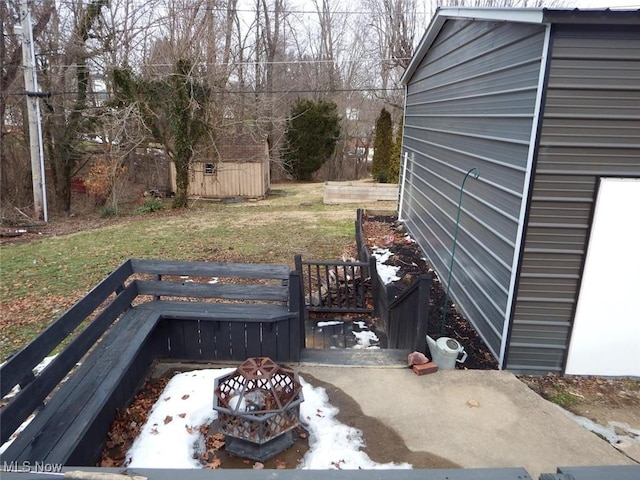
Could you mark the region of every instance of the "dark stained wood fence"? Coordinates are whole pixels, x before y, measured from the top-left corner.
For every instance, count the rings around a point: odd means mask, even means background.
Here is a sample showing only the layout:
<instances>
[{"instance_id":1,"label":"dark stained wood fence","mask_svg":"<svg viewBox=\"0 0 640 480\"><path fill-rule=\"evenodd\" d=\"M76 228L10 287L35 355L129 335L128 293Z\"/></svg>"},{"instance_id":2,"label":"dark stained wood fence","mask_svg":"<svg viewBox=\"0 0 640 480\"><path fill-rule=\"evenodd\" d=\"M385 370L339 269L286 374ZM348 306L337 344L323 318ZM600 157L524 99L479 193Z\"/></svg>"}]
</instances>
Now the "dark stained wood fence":
<instances>
[{"instance_id":1,"label":"dark stained wood fence","mask_svg":"<svg viewBox=\"0 0 640 480\"><path fill-rule=\"evenodd\" d=\"M376 263L374 257L367 262L351 261L325 261L303 260L300 255L295 255L295 269L301 273L304 307L307 312L319 312L340 314L352 313L375 314L375 298L373 294L373 285L377 280Z\"/></svg>"},{"instance_id":2,"label":"dark stained wood fence","mask_svg":"<svg viewBox=\"0 0 640 480\"><path fill-rule=\"evenodd\" d=\"M410 285L403 289L393 285L387 285L378 279L372 283L373 293L376 303L376 313L381 319L385 327L388 337L388 349L401 349L426 353L426 341L427 327L430 305L430 296L432 275L423 275L413 280ZM370 262L376 259L370 255L365 239L363 229L364 215L364 210L358 208L355 228L356 232L356 244L361 262Z\"/></svg>"},{"instance_id":3,"label":"dark stained wood fence","mask_svg":"<svg viewBox=\"0 0 640 480\"><path fill-rule=\"evenodd\" d=\"M37 413L34 419L0 457L0 464L33 465L37 462L79 465L92 465L99 456L108 430L117 410L127 404L147 373L153 360L160 358L183 360L243 360L251 356L267 355L279 362L299 361L303 340L300 274L289 270L289 266L203 262L179 262L144 260L127 260L22 350L8 360L0 369L0 388L3 397L19 384L21 389L0 411L0 440L3 444L32 413ZM38 376L33 374L33 368L55 349L62 347L60 353ZM81 325L85 326L71 339L67 338Z\"/></svg>"},{"instance_id":4,"label":"dark stained wood fence","mask_svg":"<svg viewBox=\"0 0 640 480\"><path fill-rule=\"evenodd\" d=\"M427 327L430 308L430 289L433 275L422 275L396 297L387 307L388 347L396 349L405 349L427 353L426 342Z\"/></svg>"}]
</instances>

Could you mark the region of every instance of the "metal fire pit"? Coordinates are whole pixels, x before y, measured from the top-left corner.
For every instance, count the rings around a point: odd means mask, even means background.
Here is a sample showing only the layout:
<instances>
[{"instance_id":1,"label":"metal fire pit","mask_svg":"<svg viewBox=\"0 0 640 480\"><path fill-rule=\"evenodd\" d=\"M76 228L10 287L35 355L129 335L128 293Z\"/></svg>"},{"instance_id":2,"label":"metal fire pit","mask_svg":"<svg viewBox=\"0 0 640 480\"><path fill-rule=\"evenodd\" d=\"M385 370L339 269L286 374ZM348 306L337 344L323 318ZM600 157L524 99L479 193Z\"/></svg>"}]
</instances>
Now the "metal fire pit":
<instances>
[{"instance_id":1,"label":"metal fire pit","mask_svg":"<svg viewBox=\"0 0 640 480\"><path fill-rule=\"evenodd\" d=\"M246 359L233 373L216 379L214 386L214 410L218 411L217 429L226 436L226 450L238 456L249 458L258 461L265 461L292 446L294 442L292 431L299 423L299 415L300 405L303 401L302 388L296 373L291 369L280 366L267 357Z\"/></svg>"}]
</instances>

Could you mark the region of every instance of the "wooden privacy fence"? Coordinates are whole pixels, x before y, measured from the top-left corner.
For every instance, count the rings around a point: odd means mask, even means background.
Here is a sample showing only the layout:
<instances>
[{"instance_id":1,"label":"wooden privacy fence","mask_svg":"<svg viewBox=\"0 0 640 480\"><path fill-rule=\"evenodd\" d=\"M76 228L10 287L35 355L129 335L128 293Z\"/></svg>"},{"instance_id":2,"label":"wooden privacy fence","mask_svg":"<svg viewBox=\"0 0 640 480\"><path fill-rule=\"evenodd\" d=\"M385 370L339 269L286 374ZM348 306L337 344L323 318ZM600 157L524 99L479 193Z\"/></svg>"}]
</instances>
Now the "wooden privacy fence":
<instances>
[{"instance_id":1,"label":"wooden privacy fence","mask_svg":"<svg viewBox=\"0 0 640 480\"><path fill-rule=\"evenodd\" d=\"M387 311L388 348L405 349L426 353L426 340L428 319L430 308L430 290L433 275L422 275L388 304Z\"/></svg>"},{"instance_id":2,"label":"wooden privacy fence","mask_svg":"<svg viewBox=\"0 0 640 480\"><path fill-rule=\"evenodd\" d=\"M0 411L0 443L16 437L0 457L2 464L52 464L93 465L100 455L105 438L117 410L128 403L155 359L196 360L241 360L253 356L268 356L279 362L299 361L303 340L300 275L285 265L231 264L208 262L176 262L132 259L125 262L23 349L7 361L0 369L0 391L2 398L19 385L19 390ZM62 350L38 376L32 374L34 367L58 347ZM32 413L36 416L19 435L14 433ZM68 342L67 337L79 328L83 329Z\"/></svg>"}]
</instances>

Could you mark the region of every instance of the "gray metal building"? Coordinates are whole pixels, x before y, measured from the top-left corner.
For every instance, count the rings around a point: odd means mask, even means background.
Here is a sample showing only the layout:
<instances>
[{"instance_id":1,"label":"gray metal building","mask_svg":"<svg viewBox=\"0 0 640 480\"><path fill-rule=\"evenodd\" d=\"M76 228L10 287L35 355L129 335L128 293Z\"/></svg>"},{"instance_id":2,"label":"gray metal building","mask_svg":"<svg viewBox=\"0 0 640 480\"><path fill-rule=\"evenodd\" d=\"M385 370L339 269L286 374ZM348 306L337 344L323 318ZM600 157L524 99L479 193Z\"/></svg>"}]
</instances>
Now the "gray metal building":
<instances>
[{"instance_id":1,"label":"gray metal building","mask_svg":"<svg viewBox=\"0 0 640 480\"><path fill-rule=\"evenodd\" d=\"M519 9L438 8L404 76L406 92L399 215L444 283L448 276L461 183L471 168L479 169L479 178L466 177L450 290L455 303L478 331L503 368L527 373L564 372L567 359L600 181L605 177L640 178L640 11ZM635 205L635 215L640 216L640 205Z\"/></svg>"}]
</instances>

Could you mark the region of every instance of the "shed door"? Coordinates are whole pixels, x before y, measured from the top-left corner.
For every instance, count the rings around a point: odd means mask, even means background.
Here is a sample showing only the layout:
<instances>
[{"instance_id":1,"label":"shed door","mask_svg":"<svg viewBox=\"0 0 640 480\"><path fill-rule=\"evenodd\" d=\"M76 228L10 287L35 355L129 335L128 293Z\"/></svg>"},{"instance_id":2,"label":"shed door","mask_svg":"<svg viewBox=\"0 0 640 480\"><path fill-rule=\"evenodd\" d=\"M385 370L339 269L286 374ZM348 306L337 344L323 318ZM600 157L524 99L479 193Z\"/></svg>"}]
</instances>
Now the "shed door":
<instances>
[{"instance_id":1,"label":"shed door","mask_svg":"<svg viewBox=\"0 0 640 480\"><path fill-rule=\"evenodd\" d=\"M565 373L610 376L640 376L640 179L601 179L578 302Z\"/></svg>"}]
</instances>

